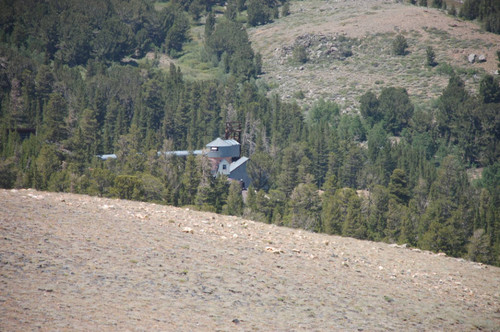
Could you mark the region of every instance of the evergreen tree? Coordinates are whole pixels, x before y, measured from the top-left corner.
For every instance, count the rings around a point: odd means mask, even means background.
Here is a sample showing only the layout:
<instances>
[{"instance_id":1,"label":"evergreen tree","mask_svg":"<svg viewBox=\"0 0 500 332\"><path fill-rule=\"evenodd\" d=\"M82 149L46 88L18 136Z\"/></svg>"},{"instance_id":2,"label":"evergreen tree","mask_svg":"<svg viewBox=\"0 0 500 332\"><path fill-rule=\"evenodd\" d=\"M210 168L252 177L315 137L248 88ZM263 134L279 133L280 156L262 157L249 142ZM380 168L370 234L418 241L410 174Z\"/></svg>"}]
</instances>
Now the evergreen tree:
<instances>
[{"instance_id":1,"label":"evergreen tree","mask_svg":"<svg viewBox=\"0 0 500 332\"><path fill-rule=\"evenodd\" d=\"M484 103L500 103L500 81L498 78L496 79L491 75L485 75L480 82L479 93Z\"/></svg>"},{"instance_id":2,"label":"evergreen tree","mask_svg":"<svg viewBox=\"0 0 500 332\"><path fill-rule=\"evenodd\" d=\"M48 185L51 177L59 171L61 167L61 162L54 146L50 144L46 144L42 146L40 153L36 159L36 172L37 176L36 183L36 189L40 190L44 190L48 189Z\"/></svg>"},{"instance_id":3,"label":"evergreen tree","mask_svg":"<svg viewBox=\"0 0 500 332\"><path fill-rule=\"evenodd\" d=\"M184 172L181 176L180 202L181 205L186 205L193 204L201 179L198 166L194 155L191 154L187 157ZM203 190L205 195L206 187L209 187L205 184Z\"/></svg>"},{"instance_id":4,"label":"evergreen tree","mask_svg":"<svg viewBox=\"0 0 500 332\"><path fill-rule=\"evenodd\" d=\"M387 188L383 186L379 185L375 185L371 191L369 198L370 202L367 219L367 235L369 239L378 240L382 240L385 236L385 232L387 225L387 219L389 196L389 192Z\"/></svg>"},{"instance_id":5,"label":"evergreen tree","mask_svg":"<svg viewBox=\"0 0 500 332\"><path fill-rule=\"evenodd\" d=\"M271 22L271 10L269 6L262 0L248 0L248 6L247 10L248 18L248 24L251 26L255 26L265 24Z\"/></svg>"},{"instance_id":6,"label":"evergreen tree","mask_svg":"<svg viewBox=\"0 0 500 332\"><path fill-rule=\"evenodd\" d=\"M433 67L437 65L436 60L435 62L435 57L436 57L435 53L432 47L430 46L429 45L426 49L426 57L427 65Z\"/></svg>"},{"instance_id":7,"label":"evergreen tree","mask_svg":"<svg viewBox=\"0 0 500 332\"><path fill-rule=\"evenodd\" d=\"M323 197L321 218L324 232L331 234L343 234L343 226L346 221L347 214L350 201L354 200L352 197L356 196L356 192L352 189L348 188L345 188L336 190L334 195L326 195ZM351 214L354 214L354 209Z\"/></svg>"},{"instance_id":8,"label":"evergreen tree","mask_svg":"<svg viewBox=\"0 0 500 332\"><path fill-rule=\"evenodd\" d=\"M398 34L393 42L392 46L394 54L397 55L403 56L406 55L408 44L406 39L403 35L399 34Z\"/></svg>"},{"instance_id":9,"label":"evergreen tree","mask_svg":"<svg viewBox=\"0 0 500 332\"><path fill-rule=\"evenodd\" d=\"M243 212L243 200L241 190L241 185L238 183L240 182L232 181L230 186L229 189L229 194L228 194L226 212L227 214L232 215L241 216Z\"/></svg>"},{"instance_id":10,"label":"evergreen tree","mask_svg":"<svg viewBox=\"0 0 500 332\"><path fill-rule=\"evenodd\" d=\"M383 117L387 130L396 135L400 133L408 124L414 112L414 107L410 100L406 89L402 88L389 87L383 89L379 97L379 107L384 113Z\"/></svg>"},{"instance_id":11,"label":"evergreen tree","mask_svg":"<svg viewBox=\"0 0 500 332\"><path fill-rule=\"evenodd\" d=\"M399 169L395 169L392 174L390 178L389 191L391 198L395 200L398 204L407 205L409 201L410 197L410 192L408 186L408 180L406 174L403 170Z\"/></svg>"},{"instance_id":12,"label":"evergreen tree","mask_svg":"<svg viewBox=\"0 0 500 332\"><path fill-rule=\"evenodd\" d=\"M361 200L357 194L349 196L349 199L345 218L342 227L342 235L362 239L366 238L366 226L364 218L361 212Z\"/></svg>"},{"instance_id":13,"label":"evergreen tree","mask_svg":"<svg viewBox=\"0 0 500 332\"><path fill-rule=\"evenodd\" d=\"M300 183L293 191L290 197L290 226L297 228L301 228L313 231L321 231L320 212L320 201L316 186L309 183Z\"/></svg>"},{"instance_id":14,"label":"evergreen tree","mask_svg":"<svg viewBox=\"0 0 500 332\"><path fill-rule=\"evenodd\" d=\"M226 5L226 9L224 13L224 16L229 20L235 20L237 16L237 0L229 0Z\"/></svg>"},{"instance_id":15,"label":"evergreen tree","mask_svg":"<svg viewBox=\"0 0 500 332\"><path fill-rule=\"evenodd\" d=\"M55 92L50 94L48 104L44 111L43 121L42 128L42 136L46 141L51 142L60 142L67 137L67 130L65 122L65 118L67 114L67 105L66 101L60 93Z\"/></svg>"},{"instance_id":16,"label":"evergreen tree","mask_svg":"<svg viewBox=\"0 0 500 332\"><path fill-rule=\"evenodd\" d=\"M255 152L251 157L251 161L248 166L247 171L250 178L252 182L252 186L257 190L263 189L266 190L270 187L271 181L271 177L274 169L273 160L269 154L262 152Z\"/></svg>"},{"instance_id":17,"label":"evergreen tree","mask_svg":"<svg viewBox=\"0 0 500 332\"><path fill-rule=\"evenodd\" d=\"M205 40L207 40L212 34L215 29L215 24L216 22L214 13L211 11L210 11L207 16L206 20L204 33L205 35Z\"/></svg>"},{"instance_id":18,"label":"evergreen tree","mask_svg":"<svg viewBox=\"0 0 500 332\"><path fill-rule=\"evenodd\" d=\"M290 5L289 1L285 1L283 4L281 14L282 17L285 17L290 15Z\"/></svg>"},{"instance_id":19,"label":"evergreen tree","mask_svg":"<svg viewBox=\"0 0 500 332\"><path fill-rule=\"evenodd\" d=\"M73 150L75 160L82 162L87 162L97 154L98 146L98 124L95 111L90 109L85 109L82 114L76 134L71 138L71 146Z\"/></svg>"},{"instance_id":20,"label":"evergreen tree","mask_svg":"<svg viewBox=\"0 0 500 332\"><path fill-rule=\"evenodd\" d=\"M383 119L383 110L379 110L379 101L376 96L371 90L361 96L360 101L360 110L361 114L368 122L371 126Z\"/></svg>"}]
</instances>

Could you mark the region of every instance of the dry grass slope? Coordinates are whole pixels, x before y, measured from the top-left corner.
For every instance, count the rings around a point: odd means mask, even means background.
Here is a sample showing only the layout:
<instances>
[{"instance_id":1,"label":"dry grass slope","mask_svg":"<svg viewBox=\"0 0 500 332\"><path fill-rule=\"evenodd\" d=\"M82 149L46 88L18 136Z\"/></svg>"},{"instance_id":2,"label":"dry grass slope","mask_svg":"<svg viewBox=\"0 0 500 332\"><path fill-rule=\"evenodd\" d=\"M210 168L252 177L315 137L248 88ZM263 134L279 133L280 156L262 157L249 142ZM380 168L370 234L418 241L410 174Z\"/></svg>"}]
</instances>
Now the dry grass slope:
<instances>
[{"instance_id":1,"label":"dry grass slope","mask_svg":"<svg viewBox=\"0 0 500 332\"><path fill-rule=\"evenodd\" d=\"M263 54L265 74L261 78L270 86L271 92L277 92L285 98L293 99L301 91L306 98L297 102L309 104L318 98L333 100L348 109L357 109L359 96L370 88L377 92L385 86L400 86L406 88L417 103L425 105L429 99L438 96L446 85L449 77L446 73L450 65L461 73L469 87L476 90L482 74L494 72L497 68L496 52L500 44L500 36L481 31L478 25L452 17L437 9L420 7L383 0L338 0L332 1L307 0L291 2L291 15L280 19L271 24L250 29L249 32L254 48ZM305 35L343 36L354 39L358 42L352 49L353 55L345 60L329 58L299 66L290 62L283 50L295 43L296 39ZM399 33L403 34L409 42L409 54L403 57L392 55L391 40ZM437 67L431 68L426 65L426 46L432 46L436 53ZM467 55L472 53L484 54L488 60L483 63L468 64ZM311 49L312 54L318 49Z\"/></svg>"},{"instance_id":2,"label":"dry grass slope","mask_svg":"<svg viewBox=\"0 0 500 332\"><path fill-rule=\"evenodd\" d=\"M45 330L62 330L235 331L310 331L365 330L372 331L403 330L407 331L438 330L460 331L479 330L500 330L500 269L432 253L384 244L312 233L258 223L235 217L218 215L159 205L68 194L40 192L32 190L0 190L0 329L8 331Z\"/></svg>"}]
</instances>

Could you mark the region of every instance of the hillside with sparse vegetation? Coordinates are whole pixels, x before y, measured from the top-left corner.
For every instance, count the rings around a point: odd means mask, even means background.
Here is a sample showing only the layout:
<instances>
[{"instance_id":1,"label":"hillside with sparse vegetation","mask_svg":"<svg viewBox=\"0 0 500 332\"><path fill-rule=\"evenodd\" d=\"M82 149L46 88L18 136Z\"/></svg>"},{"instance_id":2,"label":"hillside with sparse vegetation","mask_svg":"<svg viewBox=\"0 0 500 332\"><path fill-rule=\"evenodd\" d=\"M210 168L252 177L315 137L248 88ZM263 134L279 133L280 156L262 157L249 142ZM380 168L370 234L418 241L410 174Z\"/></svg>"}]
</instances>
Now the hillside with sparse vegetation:
<instances>
[{"instance_id":1,"label":"hillside with sparse vegetation","mask_svg":"<svg viewBox=\"0 0 500 332\"><path fill-rule=\"evenodd\" d=\"M244 217L261 222L374 241L397 243L493 265L500 265L500 90L498 73L500 36L494 32L497 9L492 1L467 0L463 6L453 2L361 0L351 1L192 0L157 2L147 0L65 1L42 1L0 0L0 188L27 188L151 202ZM240 122L242 154L250 157L248 172L253 184L242 196L241 187L223 176L213 177L206 155L182 157L157 151L196 150L224 134L226 122ZM101 160L102 154L115 154L117 159Z\"/></svg>"}]
</instances>

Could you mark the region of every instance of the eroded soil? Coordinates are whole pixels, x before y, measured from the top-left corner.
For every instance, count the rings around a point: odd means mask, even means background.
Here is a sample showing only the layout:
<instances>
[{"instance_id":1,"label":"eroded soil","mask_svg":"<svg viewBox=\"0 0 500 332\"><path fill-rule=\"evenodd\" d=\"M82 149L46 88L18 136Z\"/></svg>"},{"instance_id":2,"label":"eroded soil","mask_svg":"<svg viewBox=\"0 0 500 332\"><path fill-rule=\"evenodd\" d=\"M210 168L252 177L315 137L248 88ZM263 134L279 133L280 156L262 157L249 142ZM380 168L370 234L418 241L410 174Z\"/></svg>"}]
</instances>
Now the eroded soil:
<instances>
[{"instance_id":1,"label":"eroded soil","mask_svg":"<svg viewBox=\"0 0 500 332\"><path fill-rule=\"evenodd\" d=\"M397 246L312 233L253 222L239 218L158 205L69 194L39 192L32 190L0 190L0 331L52 330L233 331L338 331L342 330L399 331L446 330L451 331L500 330L500 269L442 255Z\"/></svg>"}]
</instances>

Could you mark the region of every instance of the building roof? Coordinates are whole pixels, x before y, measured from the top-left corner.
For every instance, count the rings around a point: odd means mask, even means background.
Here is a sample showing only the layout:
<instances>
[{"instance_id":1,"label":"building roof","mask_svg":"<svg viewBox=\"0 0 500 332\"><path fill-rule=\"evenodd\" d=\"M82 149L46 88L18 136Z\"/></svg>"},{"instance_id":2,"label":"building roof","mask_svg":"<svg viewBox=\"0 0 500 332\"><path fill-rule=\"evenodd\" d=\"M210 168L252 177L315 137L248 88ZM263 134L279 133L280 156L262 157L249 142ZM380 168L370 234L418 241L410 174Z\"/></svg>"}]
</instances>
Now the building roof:
<instances>
[{"instance_id":1,"label":"building roof","mask_svg":"<svg viewBox=\"0 0 500 332\"><path fill-rule=\"evenodd\" d=\"M230 164L230 172L234 171L236 169L241 166L249 160L249 158L245 157L241 157L236 161Z\"/></svg>"},{"instance_id":2,"label":"building roof","mask_svg":"<svg viewBox=\"0 0 500 332\"><path fill-rule=\"evenodd\" d=\"M232 139L224 140L220 138L218 138L213 141L207 144L206 147L210 148L211 147L227 147L236 145L240 145L237 141Z\"/></svg>"}]
</instances>

